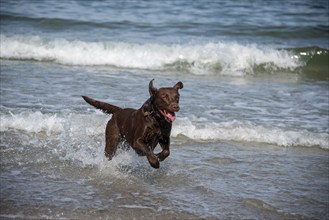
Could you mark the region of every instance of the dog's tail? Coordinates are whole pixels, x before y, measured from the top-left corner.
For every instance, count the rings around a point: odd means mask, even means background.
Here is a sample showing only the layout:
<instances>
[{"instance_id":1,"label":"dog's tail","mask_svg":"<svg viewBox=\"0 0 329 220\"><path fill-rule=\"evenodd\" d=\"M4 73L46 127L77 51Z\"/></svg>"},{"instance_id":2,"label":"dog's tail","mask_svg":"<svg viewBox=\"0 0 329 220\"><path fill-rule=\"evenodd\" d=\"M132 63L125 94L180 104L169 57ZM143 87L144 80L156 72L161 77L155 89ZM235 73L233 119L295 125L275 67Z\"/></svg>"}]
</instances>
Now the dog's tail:
<instances>
[{"instance_id":1,"label":"dog's tail","mask_svg":"<svg viewBox=\"0 0 329 220\"><path fill-rule=\"evenodd\" d=\"M116 106L111 104L99 101L98 101L86 96L82 96L82 97L86 102L95 107L98 109L102 110L103 112L108 114L112 114L122 109L122 108Z\"/></svg>"}]
</instances>

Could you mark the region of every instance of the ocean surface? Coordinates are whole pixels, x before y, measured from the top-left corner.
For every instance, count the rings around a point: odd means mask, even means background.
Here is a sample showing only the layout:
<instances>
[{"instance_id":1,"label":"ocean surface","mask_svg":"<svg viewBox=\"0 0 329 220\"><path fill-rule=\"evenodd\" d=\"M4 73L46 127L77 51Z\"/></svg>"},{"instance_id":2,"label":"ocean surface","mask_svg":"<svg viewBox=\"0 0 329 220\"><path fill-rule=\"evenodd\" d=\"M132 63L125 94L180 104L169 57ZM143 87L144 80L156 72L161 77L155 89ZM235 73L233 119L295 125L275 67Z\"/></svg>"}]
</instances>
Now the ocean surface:
<instances>
[{"instance_id":1,"label":"ocean surface","mask_svg":"<svg viewBox=\"0 0 329 220\"><path fill-rule=\"evenodd\" d=\"M264 219L329 219L329 8L327 0L249 1L242 0L162 1L131 0L127 1L0 0L0 90L1 94L0 105L0 219ZM185 83L181 92L180 110L173 125L171 137L171 155L156 170L150 167L145 157L140 157L132 150L122 150L110 161L104 157L104 132L107 121L111 118L84 102L80 95L85 95L123 107L139 108L149 97L148 84L152 78L157 88L173 86L178 81Z\"/></svg>"}]
</instances>

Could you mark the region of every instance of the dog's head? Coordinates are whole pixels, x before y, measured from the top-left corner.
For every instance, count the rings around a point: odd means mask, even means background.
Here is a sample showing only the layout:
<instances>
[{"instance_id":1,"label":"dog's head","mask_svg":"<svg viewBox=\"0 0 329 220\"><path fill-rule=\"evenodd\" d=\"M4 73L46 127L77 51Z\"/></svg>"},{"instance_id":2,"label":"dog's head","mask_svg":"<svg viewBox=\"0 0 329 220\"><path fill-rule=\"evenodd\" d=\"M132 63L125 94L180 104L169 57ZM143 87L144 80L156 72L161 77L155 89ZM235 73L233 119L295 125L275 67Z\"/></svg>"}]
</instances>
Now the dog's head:
<instances>
[{"instance_id":1,"label":"dog's head","mask_svg":"<svg viewBox=\"0 0 329 220\"><path fill-rule=\"evenodd\" d=\"M153 105L155 108L154 110L158 112L167 122L171 123L176 120L175 112L178 112L180 108L179 105L179 101L180 95L178 91L178 90L183 88L183 83L181 82L176 83L173 87L163 88L158 89L153 86L153 80L151 80L149 84L149 92L151 97L153 97Z\"/></svg>"}]
</instances>

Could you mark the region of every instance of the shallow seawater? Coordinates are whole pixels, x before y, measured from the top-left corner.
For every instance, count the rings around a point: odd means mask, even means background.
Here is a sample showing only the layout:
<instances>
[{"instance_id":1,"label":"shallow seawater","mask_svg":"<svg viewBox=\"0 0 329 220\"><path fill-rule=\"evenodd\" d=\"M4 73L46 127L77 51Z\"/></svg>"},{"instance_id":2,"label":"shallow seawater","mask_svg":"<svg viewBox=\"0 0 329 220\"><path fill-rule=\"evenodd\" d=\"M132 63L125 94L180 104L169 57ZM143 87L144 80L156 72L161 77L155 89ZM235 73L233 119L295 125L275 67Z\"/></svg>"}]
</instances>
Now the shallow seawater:
<instances>
[{"instance_id":1,"label":"shallow seawater","mask_svg":"<svg viewBox=\"0 0 329 220\"><path fill-rule=\"evenodd\" d=\"M328 218L328 153L326 126L323 118L326 104L315 101L327 99L317 89L327 86L321 82L297 81L293 79L284 81L265 78L245 79L218 78L215 84L210 78L198 77L182 80L186 86L181 91L181 109L173 125L170 157L162 162L159 171L150 167L145 157L140 157L133 151L120 151L110 162L103 155L105 126L110 117L94 109L83 101L79 94L87 95L122 106L138 108L148 96L147 85L152 75L148 73L130 78L133 74L128 69L119 73L113 69L107 75L100 70L78 67L73 69L51 64L41 65L28 62L17 62L13 72L11 63L3 62L2 82L13 80L11 84L2 83L1 149L1 216L5 218L23 217L42 218L204 218L250 218L273 219ZM156 87L172 86L183 76L165 75L154 80ZM314 113L307 118L301 117L312 105ZM311 95L318 93L318 97L299 97L296 92ZM302 105L303 100L317 102ZM301 105L300 109L293 109L296 103ZM30 75L26 71L29 67L34 74ZM266 89L266 84L274 87ZM284 106L287 111L279 111Z\"/></svg>"},{"instance_id":2,"label":"shallow seawater","mask_svg":"<svg viewBox=\"0 0 329 220\"><path fill-rule=\"evenodd\" d=\"M37 144L42 142L42 137L33 137L35 143L20 143L18 146L2 147L2 217L63 218L138 218L243 218L247 216L276 219L291 219L327 217L328 195L328 152L320 149L284 148L270 145L221 142L217 143L179 144L173 142L171 157L161 164L159 171L151 168L144 157L140 157L131 151L122 151L111 161L107 161L102 154L101 146L77 150L74 155L57 153L55 148L57 144ZM7 138L14 135L4 134L1 142L8 142ZM24 150L19 145L24 145Z\"/></svg>"},{"instance_id":3,"label":"shallow seawater","mask_svg":"<svg viewBox=\"0 0 329 220\"><path fill-rule=\"evenodd\" d=\"M252 1L147 1L137 0L125 2L109 1L13 1L1 1L0 14L0 185L0 219L247 219L329 219L329 130L328 1ZM171 155L156 169L151 168L145 157L140 157L132 150L125 150L125 144L110 162L104 155L104 135L106 123L111 117L85 103L81 96L85 95L123 107L138 108L149 98L148 85L153 78L155 87L170 87L182 80L184 87L180 92L180 110L171 132Z\"/></svg>"}]
</instances>

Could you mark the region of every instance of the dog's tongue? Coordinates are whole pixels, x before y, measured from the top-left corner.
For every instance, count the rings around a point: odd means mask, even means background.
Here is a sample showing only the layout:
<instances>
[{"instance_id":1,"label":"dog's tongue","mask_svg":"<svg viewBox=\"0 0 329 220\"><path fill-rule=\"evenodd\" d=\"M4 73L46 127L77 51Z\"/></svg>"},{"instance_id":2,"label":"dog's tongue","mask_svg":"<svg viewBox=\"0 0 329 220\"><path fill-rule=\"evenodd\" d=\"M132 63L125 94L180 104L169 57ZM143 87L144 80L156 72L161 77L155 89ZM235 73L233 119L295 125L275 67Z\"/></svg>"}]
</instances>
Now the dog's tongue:
<instances>
[{"instance_id":1,"label":"dog's tongue","mask_svg":"<svg viewBox=\"0 0 329 220\"><path fill-rule=\"evenodd\" d=\"M173 122L176 120L176 116L171 113L167 113L166 116L168 118Z\"/></svg>"}]
</instances>

